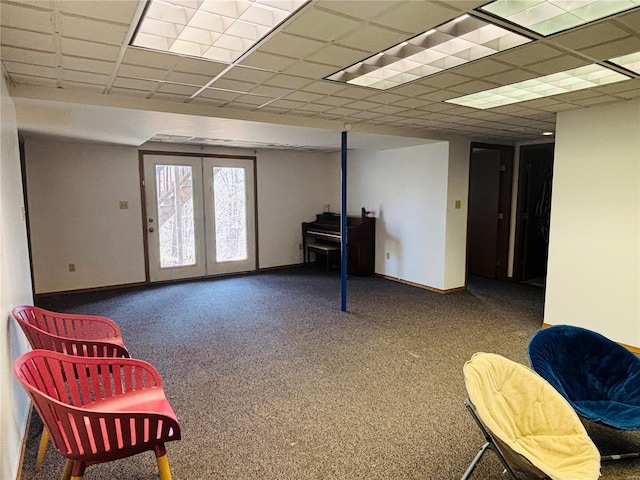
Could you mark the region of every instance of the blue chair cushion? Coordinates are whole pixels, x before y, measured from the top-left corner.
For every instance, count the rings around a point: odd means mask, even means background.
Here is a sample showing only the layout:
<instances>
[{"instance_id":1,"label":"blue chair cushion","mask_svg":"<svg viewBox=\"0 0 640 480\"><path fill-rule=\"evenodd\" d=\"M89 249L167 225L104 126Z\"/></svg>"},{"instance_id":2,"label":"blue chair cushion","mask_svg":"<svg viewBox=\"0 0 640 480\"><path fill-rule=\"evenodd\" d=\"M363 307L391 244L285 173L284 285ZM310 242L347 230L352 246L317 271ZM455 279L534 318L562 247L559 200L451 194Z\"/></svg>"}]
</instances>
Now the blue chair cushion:
<instances>
[{"instance_id":1,"label":"blue chair cushion","mask_svg":"<svg viewBox=\"0 0 640 480\"><path fill-rule=\"evenodd\" d=\"M532 368L550 383L562 394L578 413L589 420L625 430L640 430L640 358L625 348L600 334L584 328L565 325L556 325L539 331L531 337L528 347L528 355Z\"/></svg>"}]
</instances>

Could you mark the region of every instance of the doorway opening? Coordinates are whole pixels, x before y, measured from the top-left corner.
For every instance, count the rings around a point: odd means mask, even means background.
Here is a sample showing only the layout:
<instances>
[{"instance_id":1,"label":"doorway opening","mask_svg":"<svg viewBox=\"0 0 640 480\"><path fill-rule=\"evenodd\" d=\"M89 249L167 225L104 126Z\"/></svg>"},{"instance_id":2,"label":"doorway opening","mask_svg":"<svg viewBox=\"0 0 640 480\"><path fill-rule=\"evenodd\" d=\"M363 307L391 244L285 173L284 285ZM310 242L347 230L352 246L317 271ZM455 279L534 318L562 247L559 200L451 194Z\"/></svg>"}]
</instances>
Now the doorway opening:
<instances>
[{"instance_id":1,"label":"doorway opening","mask_svg":"<svg viewBox=\"0 0 640 480\"><path fill-rule=\"evenodd\" d=\"M512 146L472 143L470 159L467 242L467 276L471 275L500 280L507 280L509 251L509 238L514 150Z\"/></svg>"},{"instance_id":2,"label":"doorway opening","mask_svg":"<svg viewBox=\"0 0 640 480\"><path fill-rule=\"evenodd\" d=\"M546 281L547 263L549 244L549 235L554 153L554 143L525 145L520 147L519 173L518 184L518 201L517 205L514 256L514 266L513 275L515 280L545 287Z\"/></svg>"}]
</instances>

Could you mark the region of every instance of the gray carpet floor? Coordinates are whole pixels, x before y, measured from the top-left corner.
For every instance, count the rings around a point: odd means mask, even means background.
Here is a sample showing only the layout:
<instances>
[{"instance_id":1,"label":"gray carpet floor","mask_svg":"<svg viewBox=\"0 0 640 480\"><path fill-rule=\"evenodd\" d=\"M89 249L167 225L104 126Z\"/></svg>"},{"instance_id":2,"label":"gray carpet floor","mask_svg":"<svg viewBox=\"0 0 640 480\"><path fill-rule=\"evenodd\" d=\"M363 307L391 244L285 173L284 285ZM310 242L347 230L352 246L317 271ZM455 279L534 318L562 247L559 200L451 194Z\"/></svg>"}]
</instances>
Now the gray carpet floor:
<instances>
[{"instance_id":1,"label":"gray carpet floor","mask_svg":"<svg viewBox=\"0 0 640 480\"><path fill-rule=\"evenodd\" d=\"M466 395L461 367L477 351L494 352L525 364L528 339L542 326L544 294L540 287L472 278L466 291L442 295L375 277L353 277L349 279L348 313L340 312L340 278L307 268L291 268L253 275L194 281L141 288L49 297L39 305L53 310L104 315L119 323L131 355L153 363L163 377L166 393L180 420L183 440L166 444L174 480L207 479L242 480L416 479L439 480L460 478L485 440L463 405ZM119 479L155 480L158 476L152 452L88 468L86 480ZM50 445L42 471L34 473L40 419L33 415L22 474L24 480L58 479L65 461ZM640 451L640 435L585 425L602 452ZM603 463L602 479L640 479L640 460ZM506 479L493 452L487 452L478 465L473 479Z\"/></svg>"}]
</instances>

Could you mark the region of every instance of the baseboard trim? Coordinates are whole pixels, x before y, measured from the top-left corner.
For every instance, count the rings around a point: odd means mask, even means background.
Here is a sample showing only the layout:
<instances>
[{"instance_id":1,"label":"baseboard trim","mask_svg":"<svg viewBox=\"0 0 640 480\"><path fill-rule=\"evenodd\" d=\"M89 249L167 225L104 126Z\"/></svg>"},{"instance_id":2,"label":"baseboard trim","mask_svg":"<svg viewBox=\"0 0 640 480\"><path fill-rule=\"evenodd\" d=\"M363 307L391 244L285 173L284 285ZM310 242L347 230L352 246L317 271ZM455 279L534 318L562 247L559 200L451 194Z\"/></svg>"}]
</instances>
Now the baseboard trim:
<instances>
[{"instance_id":1,"label":"baseboard trim","mask_svg":"<svg viewBox=\"0 0 640 480\"><path fill-rule=\"evenodd\" d=\"M630 351L635 354L640 354L640 347L638 347L626 344L620 342L616 342L620 345L624 347ZM547 323L543 323L541 328L547 328L552 326L553 325Z\"/></svg>"},{"instance_id":2,"label":"baseboard trim","mask_svg":"<svg viewBox=\"0 0 640 480\"><path fill-rule=\"evenodd\" d=\"M458 287L450 289L440 289L398 278L382 274L376 273L375 276L388 280L396 282L423 289L429 291L442 294L447 294L466 290L466 287Z\"/></svg>"},{"instance_id":3,"label":"baseboard trim","mask_svg":"<svg viewBox=\"0 0 640 480\"><path fill-rule=\"evenodd\" d=\"M57 296L70 294L87 293L112 290L118 289L139 287L149 285L149 283L145 282L138 282L134 283L131 283L114 285L71 290L67 290L54 292L36 293L35 296L36 304L38 299L45 298L53 296Z\"/></svg>"},{"instance_id":4,"label":"baseboard trim","mask_svg":"<svg viewBox=\"0 0 640 480\"><path fill-rule=\"evenodd\" d=\"M22 439L20 453L18 461L18 466L16 476L16 480L20 480L22 477L22 472L27 441L29 437L29 430L31 425L31 421L33 405L30 401L30 403L26 419L26 424L24 430L24 435Z\"/></svg>"}]
</instances>

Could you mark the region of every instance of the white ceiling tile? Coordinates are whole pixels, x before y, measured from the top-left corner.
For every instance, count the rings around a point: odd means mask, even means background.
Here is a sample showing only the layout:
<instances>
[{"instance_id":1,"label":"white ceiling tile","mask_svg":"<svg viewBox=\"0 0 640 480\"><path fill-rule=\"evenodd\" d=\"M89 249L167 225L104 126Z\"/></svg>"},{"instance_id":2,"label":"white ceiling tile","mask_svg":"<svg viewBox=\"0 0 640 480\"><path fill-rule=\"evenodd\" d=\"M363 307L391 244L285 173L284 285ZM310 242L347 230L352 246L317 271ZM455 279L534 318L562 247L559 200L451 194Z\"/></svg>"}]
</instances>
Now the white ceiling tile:
<instances>
[{"instance_id":1,"label":"white ceiling tile","mask_svg":"<svg viewBox=\"0 0 640 480\"><path fill-rule=\"evenodd\" d=\"M474 78L482 79L487 76L513 69L513 65L507 65L503 63L489 59L483 59L464 64L456 68L456 73Z\"/></svg>"},{"instance_id":2,"label":"white ceiling tile","mask_svg":"<svg viewBox=\"0 0 640 480\"><path fill-rule=\"evenodd\" d=\"M282 88L274 86L259 85L252 89L250 93L263 96L272 99L282 97L291 93L293 93L291 89Z\"/></svg>"},{"instance_id":3,"label":"white ceiling tile","mask_svg":"<svg viewBox=\"0 0 640 480\"><path fill-rule=\"evenodd\" d=\"M289 89L298 89L303 87L307 85L312 82L308 78L300 77L289 75L278 74L271 77L264 82L264 85L267 85L281 87Z\"/></svg>"},{"instance_id":4,"label":"white ceiling tile","mask_svg":"<svg viewBox=\"0 0 640 480\"><path fill-rule=\"evenodd\" d=\"M91 91L97 93L104 93L104 86L100 84L88 83L65 80L67 81L60 81L60 86L62 89L73 90L71 91L78 90Z\"/></svg>"},{"instance_id":5,"label":"white ceiling tile","mask_svg":"<svg viewBox=\"0 0 640 480\"><path fill-rule=\"evenodd\" d=\"M336 43L343 46L364 51L363 58L386 49L407 39L406 33L383 27L369 24L362 26L352 31L338 39Z\"/></svg>"},{"instance_id":6,"label":"white ceiling tile","mask_svg":"<svg viewBox=\"0 0 640 480\"><path fill-rule=\"evenodd\" d=\"M154 80L164 80L168 72L165 70L158 69L152 68L135 65L121 64L117 72L118 76Z\"/></svg>"},{"instance_id":7,"label":"white ceiling tile","mask_svg":"<svg viewBox=\"0 0 640 480\"><path fill-rule=\"evenodd\" d=\"M156 91L156 92L165 93L176 94L189 97L195 93L199 88L194 86L189 85L185 85L172 83L162 83Z\"/></svg>"},{"instance_id":8,"label":"white ceiling tile","mask_svg":"<svg viewBox=\"0 0 640 480\"><path fill-rule=\"evenodd\" d=\"M109 94L112 95L121 95L145 98L148 96L149 92L144 90L126 89L128 88L111 87Z\"/></svg>"},{"instance_id":9,"label":"white ceiling tile","mask_svg":"<svg viewBox=\"0 0 640 480\"><path fill-rule=\"evenodd\" d=\"M277 100L274 102L270 103L270 106L277 108L281 108L289 110L299 108L303 106L304 104L303 102L291 101L292 100L280 99L282 100Z\"/></svg>"},{"instance_id":10,"label":"white ceiling tile","mask_svg":"<svg viewBox=\"0 0 640 480\"><path fill-rule=\"evenodd\" d=\"M118 46L102 44L89 41L66 38L61 38L60 43L61 53L68 55L90 58L107 61L111 61L115 62L119 55L120 49Z\"/></svg>"},{"instance_id":11,"label":"white ceiling tile","mask_svg":"<svg viewBox=\"0 0 640 480\"><path fill-rule=\"evenodd\" d=\"M149 92L153 91L159 87L159 82L156 82L147 80L135 79L120 77L116 77L113 83L113 87L131 89Z\"/></svg>"},{"instance_id":12,"label":"white ceiling tile","mask_svg":"<svg viewBox=\"0 0 640 480\"><path fill-rule=\"evenodd\" d=\"M239 64L243 65L258 68L275 72L279 72L291 66L299 60L296 59L259 51L255 51L242 60Z\"/></svg>"},{"instance_id":13,"label":"white ceiling tile","mask_svg":"<svg viewBox=\"0 0 640 480\"><path fill-rule=\"evenodd\" d=\"M302 59L325 46L323 42L301 36L289 34L285 32L279 32L271 37L267 42L260 46L259 50L270 53L277 54L286 51L288 57L297 58Z\"/></svg>"},{"instance_id":14,"label":"white ceiling tile","mask_svg":"<svg viewBox=\"0 0 640 480\"><path fill-rule=\"evenodd\" d=\"M609 21L585 26L571 31L567 33L554 37L554 41L561 45L571 49L583 49L587 47L623 38L629 35L628 32L618 28L613 22Z\"/></svg>"},{"instance_id":15,"label":"white ceiling tile","mask_svg":"<svg viewBox=\"0 0 640 480\"><path fill-rule=\"evenodd\" d=\"M635 9L635 10L625 15L616 16L615 21L619 22L633 32L640 32L640 9Z\"/></svg>"},{"instance_id":16,"label":"white ceiling tile","mask_svg":"<svg viewBox=\"0 0 640 480\"><path fill-rule=\"evenodd\" d=\"M263 82L274 76L274 73L258 69L240 66L235 66L223 75L227 79L254 83L258 84Z\"/></svg>"},{"instance_id":17,"label":"white ceiling tile","mask_svg":"<svg viewBox=\"0 0 640 480\"><path fill-rule=\"evenodd\" d=\"M182 103L188 101L191 95L178 94L168 93L162 93L156 92L151 95L150 99L154 100L167 101L178 102Z\"/></svg>"},{"instance_id":18,"label":"white ceiling tile","mask_svg":"<svg viewBox=\"0 0 640 480\"><path fill-rule=\"evenodd\" d=\"M573 69L589 64L590 62L580 58L570 55L564 55L553 59L526 66L528 71L530 70L541 76L549 75L550 74Z\"/></svg>"},{"instance_id":19,"label":"white ceiling tile","mask_svg":"<svg viewBox=\"0 0 640 480\"><path fill-rule=\"evenodd\" d=\"M398 7L398 0L379 0L375 1L367 0L351 0L347 1L341 0L320 0L315 4L319 7L331 10L339 14L366 20L372 20L386 11Z\"/></svg>"},{"instance_id":20,"label":"white ceiling tile","mask_svg":"<svg viewBox=\"0 0 640 480\"><path fill-rule=\"evenodd\" d=\"M52 13L49 9L32 8L28 6L19 5L7 3L2 3L1 9L0 22L1 25L25 30L52 34L54 31L52 19ZM48 7L48 3L42 2L43 7Z\"/></svg>"},{"instance_id":21,"label":"white ceiling tile","mask_svg":"<svg viewBox=\"0 0 640 480\"><path fill-rule=\"evenodd\" d=\"M321 79L333 73L337 70L335 66L321 64L305 61L298 61L297 63L293 64L288 67L283 69L282 73L313 79Z\"/></svg>"},{"instance_id":22,"label":"white ceiling tile","mask_svg":"<svg viewBox=\"0 0 640 480\"><path fill-rule=\"evenodd\" d=\"M201 75L179 72L169 72L164 78L165 81L183 84L194 85L199 86L203 86L210 81L212 77Z\"/></svg>"},{"instance_id":23,"label":"white ceiling tile","mask_svg":"<svg viewBox=\"0 0 640 480\"><path fill-rule=\"evenodd\" d=\"M50 34L34 32L7 27L2 27L0 31L0 38L3 45L13 46L21 48L50 52L55 52L54 37Z\"/></svg>"},{"instance_id":24,"label":"white ceiling tile","mask_svg":"<svg viewBox=\"0 0 640 480\"><path fill-rule=\"evenodd\" d=\"M57 79L58 77L58 69L53 67L21 63L9 62L2 62L6 69L11 74L15 74L22 75L39 77Z\"/></svg>"},{"instance_id":25,"label":"white ceiling tile","mask_svg":"<svg viewBox=\"0 0 640 480\"><path fill-rule=\"evenodd\" d=\"M203 75L213 77L217 75L225 69L228 65L209 60L189 57L182 57L178 56L178 62L173 69L177 71Z\"/></svg>"},{"instance_id":26,"label":"white ceiling tile","mask_svg":"<svg viewBox=\"0 0 640 480\"><path fill-rule=\"evenodd\" d=\"M56 57L54 53L41 52L8 46L0 45L0 54L3 61L13 61L21 63L26 63L49 66L56 66Z\"/></svg>"},{"instance_id":27,"label":"white ceiling tile","mask_svg":"<svg viewBox=\"0 0 640 480\"><path fill-rule=\"evenodd\" d=\"M99 85L105 86L110 82L110 77L106 75L102 75L88 72L81 72L69 70L63 70L61 74L61 79L69 82L73 82L86 84Z\"/></svg>"},{"instance_id":28,"label":"white ceiling tile","mask_svg":"<svg viewBox=\"0 0 640 480\"><path fill-rule=\"evenodd\" d=\"M174 68L180 61L182 57L162 52L156 52L151 50L128 46L122 58L122 63L169 70Z\"/></svg>"},{"instance_id":29,"label":"white ceiling tile","mask_svg":"<svg viewBox=\"0 0 640 480\"><path fill-rule=\"evenodd\" d=\"M223 77L217 80L210 86L214 88L233 91L238 92L248 93L254 86L252 83L233 80L230 80Z\"/></svg>"},{"instance_id":30,"label":"white ceiling tile","mask_svg":"<svg viewBox=\"0 0 640 480\"><path fill-rule=\"evenodd\" d=\"M345 89L346 88L344 84L335 82L327 81L317 81L311 83L303 88L304 92L305 91L316 93L324 95L330 95Z\"/></svg>"},{"instance_id":31,"label":"white ceiling tile","mask_svg":"<svg viewBox=\"0 0 640 480\"><path fill-rule=\"evenodd\" d=\"M57 2L58 10L65 13L104 20L129 25L133 22L135 13L138 7L138 3L134 1L125 1L121 0L117 1L109 0L65 0Z\"/></svg>"},{"instance_id":32,"label":"white ceiling tile","mask_svg":"<svg viewBox=\"0 0 640 480\"><path fill-rule=\"evenodd\" d=\"M631 36L623 39L614 41L588 48L580 49L580 52L592 57L596 60L604 60L640 51L640 38L636 36Z\"/></svg>"},{"instance_id":33,"label":"white ceiling tile","mask_svg":"<svg viewBox=\"0 0 640 480\"><path fill-rule=\"evenodd\" d=\"M80 71L84 71L109 75L114 74L115 65L111 62L75 57L66 55L62 57L62 68Z\"/></svg>"},{"instance_id":34,"label":"white ceiling tile","mask_svg":"<svg viewBox=\"0 0 640 480\"><path fill-rule=\"evenodd\" d=\"M430 77L422 79L420 83L427 86L435 88L445 88L464 83L469 81L469 78L458 75L454 73L445 72L443 73L439 73Z\"/></svg>"},{"instance_id":35,"label":"white ceiling tile","mask_svg":"<svg viewBox=\"0 0 640 480\"><path fill-rule=\"evenodd\" d=\"M223 103L230 101L239 96L239 93L223 90L217 89L207 88L196 97L192 102L203 99L215 100Z\"/></svg>"},{"instance_id":36,"label":"white ceiling tile","mask_svg":"<svg viewBox=\"0 0 640 480\"><path fill-rule=\"evenodd\" d=\"M62 36L77 39L112 45L123 45L129 28L128 26L106 22L75 17L71 17L64 14L58 14L58 27Z\"/></svg>"},{"instance_id":37,"label":"white ceiling tile","mask_svg":"<svg viewBox=\"0 0 640 480\"><path fill-rule=\"evenodd\" d=\"M550 59L561 55L564 53L557 49L542 43L537 42L523 45L517 48L513 48L509 50L496 54L491 57L495 60L502 61L518 66L522 66Z\"/></svg>"},{"instance_id":38,"label":"white ceiling tile","mask_svg":"<svg viewBox=\"0 0 640 480\"><path fill-rule=\"evenodd\" d=\"M296 101L303 102L313 102L321 99L324 95L314 93L298 91L290 94L285 99Z\"/></svg>"},{"instance_id":39,"label":"white ceiling tile","mask_svg":"<svg viewBox=\"0 0 640 480\"><path fill-rule=\"evenodd\" d=\"M360 22L354 19L340 16L337 12L332 13L315 8L311 8L295 17L296 19L283 28L285 32L326 42L330 42L335 40L358 26Z\"/></svg>"},{"instance_id":40,"label":"white ceiling tile","mask_svg":"<svg viewBox=\"0 0 640 480\"><path fill-rule=\"evenodd\" d=\"M448 8L433 3L422 1L409 1L400 3L394 8L385 13L386 14L375 19L375 23L383 25L406 32L410 34L415 34L423 32L440 25L459 16L460 14Z\"/></svg>"},{"instance_id":41,"label":"white ceiling tile","mask_svg":"<svg viewBox=\"0 0 640 480\"><path fill-rule=\"evenodd\" d=\"M54 87L54 88L58 86L57 80L49 78L28 76L16 74L10 75L10 79L13 83L21 85L32 85L39 86Z\"/></svg>"},{"instance_id":42,"label":"white ceiling tile","mask_svg":"<svg viewBox=\"0 0 640 480\"><path fill-rule=\"evenodd\" d=\"M333 44L332 45L328 45L320 50L308 56L306 60L313 62L335 66L337 68L341 68L352 65L366 57L368 53L364 51L352 49Z\"/></svg>"},{"instance_id":43,"label":"white ceiling tile","mask_svg":"<svg viewBox=\"0 0 640 480\"><path fill-rule=\"evenodd\" d=\"M456 85L450 89L460 93L465 94L469 94L478 92L489 89L496 88L497 84L479 80L475 80L473 81L457 85Z\"/></svg>"}]
</instances>

